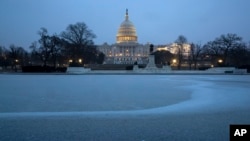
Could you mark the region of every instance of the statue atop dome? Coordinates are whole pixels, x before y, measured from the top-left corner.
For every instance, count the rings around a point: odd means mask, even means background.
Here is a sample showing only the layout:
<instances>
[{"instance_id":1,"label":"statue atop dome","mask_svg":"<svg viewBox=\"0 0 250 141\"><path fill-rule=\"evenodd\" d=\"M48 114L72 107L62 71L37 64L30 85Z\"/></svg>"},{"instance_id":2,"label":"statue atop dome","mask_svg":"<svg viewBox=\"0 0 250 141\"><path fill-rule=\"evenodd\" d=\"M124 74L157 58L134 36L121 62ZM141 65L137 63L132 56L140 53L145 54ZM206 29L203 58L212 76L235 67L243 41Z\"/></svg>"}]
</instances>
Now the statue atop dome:
<instances>
[{"instance_id":1,"label":"statue atop dome","mask_svg":"<svg viewBox=\"0 0 250 141\"><path fill-rule=\"evenodd\" d=\"M128 21L129 19L128 13L128 9L126 9L126 11L125 20Z\"/></svg>"}]
</instances>

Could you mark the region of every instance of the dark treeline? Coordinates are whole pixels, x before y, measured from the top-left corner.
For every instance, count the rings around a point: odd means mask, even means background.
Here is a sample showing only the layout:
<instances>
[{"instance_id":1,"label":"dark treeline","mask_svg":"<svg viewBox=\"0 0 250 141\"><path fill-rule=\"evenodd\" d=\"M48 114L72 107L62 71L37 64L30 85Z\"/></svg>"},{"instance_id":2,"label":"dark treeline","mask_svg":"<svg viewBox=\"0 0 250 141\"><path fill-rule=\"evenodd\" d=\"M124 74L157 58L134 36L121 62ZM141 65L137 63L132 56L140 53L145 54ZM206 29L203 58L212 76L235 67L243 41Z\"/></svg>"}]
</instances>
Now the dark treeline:
<instances>
[{"instance_id":1,"label":"dark treeline","mask_svg":"<svg viewBox=\"0 0 250 141\"><path fill-rule=\"evenodd\" d=\"M98 51L97 47L92 40L97 36L87 27L86 23L80 22L81 23L71 24L63 31L58 36L57 34L49 35L46 28L42 28L38 31L39 39L31 44L29 52L22 47L13 44L8 47L0 46L0 65L1 69L10 69L15 71L19 68L25 66L40 66L47 67L47 66L55 68L60 67L65 67L69 65L74 66L82 66L85 64L102 64L106 55ZM178 46L177 54L172 54L168 51L158 51L154 52L156 59L155 58L157 64L166 64L171 65L175 64L177 69L181 69L184 64L188 65L188 69L197 69L208 63L212 64L214 66L233 66L235 67L250 66L250 43L244 42L242 38L235 34L226 34L218 37L213 40L203 44L189 42L185 36L181 35L174 41ZM187 53L185 47L186 43L190 45L190 49Z\"/></svg>"},{"instance_id":2,"label":"dark treeline","mask_svg":"<svg viewBox=\"0 0 250 141\"><path fill-rule=\"evenodd\" d=\"M203 45L199 43L193 43L188 42L186 37L182 35L179 36L175 42L178 46L177 54L172 54L168 51L157 51L156 63L161 64L166 63L171 64L175 64L179 70L183 64L187 65L189 69L198 69L204 67L204 66L209 67L234 67L241 68L245 66L250 66L250 43L244 42L242 38L235 34L225 34L227 35L222 35L216 38L212 41L210 41ZM190 44L190 50L186 53L185 44ZM175 62L170 62L175 59Z\"/></svg>"},{"instance_id":3,"label":"dark treeline","mask_svg":"<svg viewBox=\"0 0 250 141\"><path fill-rule=\"evenodd\" d=\"M11 66L11 70L17 70L17 66L41 66L46 67L48 66L56 68L57 67L64 67L69 64L73 66L82 66L85 64L102 64L105 56L103 53L99 52L94 44L93 40L96 36L87 26L84 22L81 23L71 24L67 27L65 31L61 32L60 35L55 34L49 35L46 28L42 28L37 32L40 38L32 43L31 42L30 51L25 50L23 47L12 45L8 48L0 46L0 66L2 69L6 69Z\"/></svg>"}]
</instances>

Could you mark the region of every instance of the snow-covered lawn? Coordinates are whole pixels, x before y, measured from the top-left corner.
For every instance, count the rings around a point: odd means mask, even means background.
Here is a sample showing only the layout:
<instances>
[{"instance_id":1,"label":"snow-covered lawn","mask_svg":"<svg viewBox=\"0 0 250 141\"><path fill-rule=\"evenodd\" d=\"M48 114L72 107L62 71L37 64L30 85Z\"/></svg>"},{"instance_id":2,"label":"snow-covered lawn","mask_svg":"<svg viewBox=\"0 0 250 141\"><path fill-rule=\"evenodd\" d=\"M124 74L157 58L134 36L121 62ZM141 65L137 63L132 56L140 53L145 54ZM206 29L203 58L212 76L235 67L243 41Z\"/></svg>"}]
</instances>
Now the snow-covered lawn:
<instances>
[{"instance_id":1,"label":"snow-covered lawn","mask_svg":"<svg viewBox=\"0 0 250 141\"><path fill-rule=\"evenodd\" d=\"M100 136L95 139L97 140L105 139L112 140L126 139L128 135L130 140L149 140L169 139L186 140L183 137L198 131L204 134L193 134L190 140L202 139L200 140L220 140L228 139L228 132L229 124L233 124L237 123L246 124L250 124L250 75L6 75L2 74L0 77L0 130L4 129L0 135L0 139L9 139L6 133L10 130L16 131L18 136L22 133L24 129L28 129L27 135L22 135L24 139L31 134L35 134L33 140L40 137L36 127L47 128L44 119L47 119L50 125L55 120L57 124L51 127L55 135L61 133L61 125L58 123L62 117L65 123L69 128L62 131L71 134L76 134L72 131L76 126L80 133L83 129L86 134L77 134L78 139L85 139L89 140L93 139L91 134L96 134ZM43 139L47 139L53 137L47 130ZM105 129L112 137L109 138L108 134L102 133ZM77 124L75 117L80 124L85 124L80 127ZM143 135L135 133L139 129ZM89 131L85 131L85 126L88 126ZM126 121L127 125L121 126ZM120 131L123 126L125 131ZM18 127L13 126L14 122ZM117 122L114 126L112 122ZM204 125L208 126L203 129ZM31 127L31 122L34 127ZM33 123L34 120L38 122Z\"/></svg>"}]
</instances>

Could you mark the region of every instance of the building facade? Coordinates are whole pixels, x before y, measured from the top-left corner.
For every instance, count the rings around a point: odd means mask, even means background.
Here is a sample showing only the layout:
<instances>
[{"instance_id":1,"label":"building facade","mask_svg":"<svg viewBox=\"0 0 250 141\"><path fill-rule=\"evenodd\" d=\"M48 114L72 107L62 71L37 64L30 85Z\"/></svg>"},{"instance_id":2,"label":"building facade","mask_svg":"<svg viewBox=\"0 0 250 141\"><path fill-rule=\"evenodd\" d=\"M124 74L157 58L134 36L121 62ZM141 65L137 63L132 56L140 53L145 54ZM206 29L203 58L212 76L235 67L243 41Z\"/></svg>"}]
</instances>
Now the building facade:
<instances>
[{"instance_id":1,"label":"building facade","mask_svg":"<svg viewBox=\"0 0 250 141\"><path fill-rule=\"evenodd\" d=\"M107 64L133 64L136 62L139 64L146 64L148 60L149 48L150 45L148 44L143 45L138 43L138 38L136 33L136 29L132 22L129 19L128 10L126 10L125 19L121 24L118 30L118 32L116 36L116 43L108 46L107 42L100 46L98 46L98 50L104 53L106 57L104 63Z\"/></svg>"},{"instance_id":2,"label":"building facade","mask_svg":"<svg viewBox=\"0 0 250 141\"><path fill-rule=\"evenodd\" d=\"M139 44L135 26L133 24L129 19L128 10L126 10L125 19L121 24L118 30L116 37L116 43L114 44L108 45L110 44L105 43L102 45L98 46L98 50L104 53L106 57L105 58L104 64L134 64L135 62L138 64L147 64L148 60L150 45L149 43L145 44ZM160 46L159 45L154 47L154 51L159 50L165 50L169 51L173 54L177 54L179 46L174 43L172 44ZM187 56L189 51L190 51L190 46L191 45L187 44L183 46L185 51L183 52L185 56Z\"/></svg>"},{"instance_id":3,"label":"building facade","mask_svg":"<svg viewBox=\"0 0 250 141\"><path fill-rule=\"evenodd\" d=\"M185 60L186 59L187 59L190 54L191 49L191 45L189 44L184 44L181 46L176 43L171 43L173 44L162 45L158 45L156 48L157 51L168 51L173 54L178 54L178 53L180 49L183 56Z\"/></svg>"}]
</instances>

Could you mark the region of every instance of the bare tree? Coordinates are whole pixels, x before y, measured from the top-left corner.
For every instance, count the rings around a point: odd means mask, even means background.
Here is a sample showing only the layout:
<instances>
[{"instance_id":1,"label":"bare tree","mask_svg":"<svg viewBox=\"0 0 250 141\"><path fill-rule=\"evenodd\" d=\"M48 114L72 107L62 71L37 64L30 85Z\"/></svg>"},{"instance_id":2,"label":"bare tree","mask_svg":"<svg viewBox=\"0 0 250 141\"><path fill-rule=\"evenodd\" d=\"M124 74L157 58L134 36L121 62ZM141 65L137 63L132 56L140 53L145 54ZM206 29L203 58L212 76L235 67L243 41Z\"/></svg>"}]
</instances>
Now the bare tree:
<instances>
[{"instance_id":1,"label":"bare tree","mask_svg":"<svg viewBox=\"0 0 250 141\"><path fill-rule=\"evenodd\" d=\"M247 65L248 63L248 58L249 52L247 48L247 45L244 43L236 45L231 49L230 48L228 62L230 62L230 64L235 66L238 67L242 66L243 65Z\"/></svg>"},{"instance_id":2,"label":"bare tree","mask_svg":"<svg viewBox=\"0 0 250 141\"><path fill-rule=\"evenodd\" d=\"M223 55L223 53L221 49L218 44L213 41L210 41L206 43L203 48L204 51L204 55L208 57L209 57L210 60L212 64L216 64L219 58L220 60Z\"/></svg>"},{"instance_id":3,"label":"bare tree","mask_svg":"<svg viewBox=\"0 0 250 141\"><path fill-rule=\"evenodd\" d=\"M241 54L245 51L241 51L239 50L244 50L245 46L245 43L241 40L243 39L235 34L228 34L226 35L222 35L214 40L215 41L211 41L206 44L205 44L204 48L207 53L212 56L213 63L215 63L219 57L220 58L224 61L223 62L222 64L227 66L231 64L232 66L232 61L229 60L231 60L238 59L236 58L229 58L235 56L236 50L240 51L236 54ZM231 55L234 54L233 56Z\"/></svg>"},{"instance_id":4,"label":"bare tree","mask_svg":"<svg viewBox=\"0 0 250 141\"><path fill-rule=\"evenodd\" d=\"M38 56L43 63L43 67L44 65L46 67L49 62L53 62L54 67L56 67L57 57L60 55L61 51L62 42L60 38L56 35L51 36L47 34L49 33L48 32L46 28L41 28L39 32L38 33L40 36L40 38L38 42L40 45L38 48L37 42L33 42L31 46L29 47L32 49L32 53Z\"/></svg>"},{"instance_id":5,"label":"bare tree","mask_svg":"<svg viewBox=\"0 0 250 141\"><path fill-rule=\"evenodd\" d=\"M11 63L12 69L15 69L13 70L17 71L17 64L23 65L25 61L25 55L26 57L28 53L21 47L17 47L14 45L10 45L8 52L8 60L9 58Z\"/></svg>"},{"instance_id":6,"label":"bare tree","mask_svg":"<svg viewBox=\"0 0 250 141\"><path fill-rule=\"evenodd\" d=\"M56 66L56 64L58 60L58 56L59 57L63 54L61 53L62 51L62 46L64 46L64 42L56 35L52 35L54 36L50 36L50 44L51 58L53 63L54 69Z\"/></svg>"},{"instance_id":7,"label":"bare tree","mask_svg":"<svg viewBox=\"0 0 250 141\"><path fill-rule=\"evenodd\" d=\"M85 62L89 59L89 53L93 52L96 49L92 47L94 46L94 44L93 39L97 36L89 29L88 28L86 24L82 22L79 22L75 24L70 24L66 29L66 31L62 32L61 35L68 43L66 47L67 52L70 57L76 62L79 58L83 58Z\"/></svg>"},{"instance_id":8,"label":"bare tree","mask_svg":"<svg viewBox=\"0 0 250 141\"><path fill-rule=\"evenodd\" d=\"M175 42L177 43L178 47L177 58L178 56L178 69L180 70L183 59L184 48L184 44L188 43L187 42L187 40L185 36L181 35L179 36L178 36L177 40Z\"/></svg>"},{"instance_id":9,"label":"bare tree","mask_svg":"<svg viewBox=\"0 0 250 141\"><path fill-rule=\"evenodd\" d=\"M2 68L2 69L6 68L8 63L7 58L7 53L8 55L7 50L4 46L0 46L0 65Z\"/></svg>"},{"instance_id":10,"label":"bare tree","mask_svg":"<svg viewBox=\"0 0 250 141\"><path fill-rule=\"evenodd\" d=\"M46 67L51 54L50 54L51 52L49 44L50 44L49 42L49 38L47 29L45 28L41 28L40 31L38 31L39 36L40 34L40 38L38 42L40 43L40 47L38 48L37 49L35 45L35 50L34 50L38 56L39 56L43 63L43 67L44 66Z\"/></svg>"},{"instance_id":11,"label":"bare tree","mask_svg":"<svg viewBox=\"0 0 250 141\"><path fill-rule=\"evenodd\" d=\"M233 49L233 48L241 46L242 42L242 38L238 36L235 34L229 34L225 35L221 35L218 39L217 37L214 42L216 43L221 50L223 54L223 60L225 65L228 65L229 61L228 63L228 57L231 49Z\"/></svg>"},{"instance_id":12,"label":"bare tree","mask_svg":"<svg viewBox=\"0 0 250 141\"><path fill-rule=\"evenodd\" d=\"M204 50L207 54L212 55L218 56L222 54L220 53L222 53L220 48L219 45L212 41L207 42L204 46Z\"/></svg>"},{"instance_id":13,"label":"bare tree","mask_svg":"<svg viewBox=\"0 0 250 141\"><path fill-rule=\"evenodd\" d=\"M202 51L202 45L200 44L196 44L192 43L190 47L189 62L189 66L191 70L191 65L194 64L194 68L196 71L197 67L197 63Z\"/></svg>"},{"instance_id":14,"label":"bare tree","mask_svg":"<svg viewBox=\"0 0 250 141\"><path fill-rule=\"evenodd\" d=\"M41 56L39 52L38 51L38 43L39 42L36 41L32 42L30 46L31 52L31 65L38 64L42 63L40 61L44 62L43 61L41 58Z\"/></svg>"}]
</instances>

